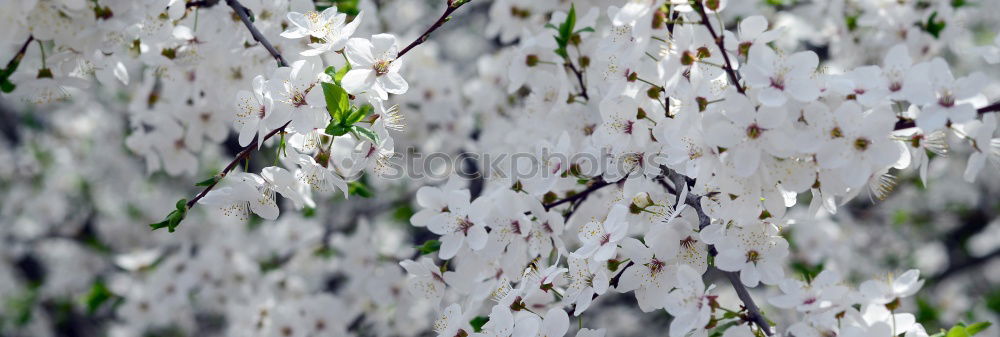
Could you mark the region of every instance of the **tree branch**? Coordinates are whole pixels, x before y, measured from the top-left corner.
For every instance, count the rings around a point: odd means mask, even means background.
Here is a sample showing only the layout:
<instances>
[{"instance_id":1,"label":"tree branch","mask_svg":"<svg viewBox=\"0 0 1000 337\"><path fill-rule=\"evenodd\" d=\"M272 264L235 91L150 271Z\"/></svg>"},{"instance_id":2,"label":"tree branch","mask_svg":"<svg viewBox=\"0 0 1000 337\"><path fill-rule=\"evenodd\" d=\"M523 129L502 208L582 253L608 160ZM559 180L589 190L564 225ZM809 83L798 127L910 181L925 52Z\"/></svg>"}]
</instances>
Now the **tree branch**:
<instances>
[{"instance_id":1,"label":"tree branch","mask_svg":"<svg viewBox=\"0 0 1000 337\"><path fill-rule=\"evenodd\" d=\"M289 65L283 57L259 31L250 20L248 15L249 9L240 4L238 0L226 0L226 3L233 9L250 32L254 39L262 45L275 59L280 67L286 67Z\"/></svg>"},{"instance_id":2,"label":"tree branch","mask_svg":"<svg viewBox=\"0 0 1000 337\"><path fill-rule=\"evenodd\" d=\"M466 3L467 3L471 0L448 0L447 4L448 6L444 13L439 17L437 21L420 36L404 48L397 54L396 58L401 57L413 48L427 40L430 34L439 28L450 19L450 15L460 7Z\"/></svg>"},{"instance_id":3,"label":"tree branch","mask_svg":"<svg viewBox=\"0 0 1000 337\"><path fill-rule=\"evenodd\" d=\"M578 81L581 88L581 91L579 95L583 97L589 101L589 97L587 92L587 88L584 82L583 76L582 72L570 61L568 59L565 64L575 75Z\"/></svg>"},{"instance_id":4,"label":"tree branch","mask_svg":"<svg viewBox=\"0 0 1000 337\"><path fill-rule=\"evenodd\" d=\"M915 120L910 119L906 118L901 118L896 122L894 130L902 130L910 128L916 127ZM991 112L1000 112L1000 101L994 103L984 107L978 109L977 111L979 115Z\"/></svg>"},{"instance_id":5,"label":"tree branch","mask_svg":"<svg viewBox=\"0 0 1000 337\"><path fill-rule=\"evenodd\" d=\"M284 132L285 128L289 125L291 121L285 122L285 124L278 128L273 130L264 136L263 140L261 140L257 137L240 152L237 155L219 174L217 179L209 185L201 192L193 198L187 202L188 209L192 208L195 204L217 185L226 175L237 167L241 161L249 157L251 153L255 151L258 147L258 143L262 143L277 134Z\"/></svg>"},{"instance_id":6,"label":"tree branch","mask_svg":"<svg viewBox=\"0 0 1000 337\"><path fill-rule=\"evenodd\" d=\"M771 336L772 334L770 325L761 313L759 308L740 279L739 273L719 270L727 277L747 311L749 320L758 326L766 335ZM711 223L711 218L705 214L700 204L701 196L691 193L689 193L683 202L696 210L699 218L699 226L701 230ZM683 183L688 185L688 178L668 168L663 167L668 179L674 183L674 188L679 190ZM717 251L713 244L708 246L709 253L713 256L717 255ZM678 199L678 203L682 202Z\"/></svg>"},{"instance_id":7,"label":"tree branch","mask_svg":"<svg viewBox=\"0 0 1000 337\"><path fill-rule=\"evenodd\" d=\"M700 16L703 24L708 30L710 34L713 38L719 49L722 54L725 64L723 68L726 72L730 80L736 88L739 93L745 94L745 90L741 85L724 46L724 36L716 33L706 12L703 3L696 3L694 7Z\"/></svg>"},{"instance_id":8,"label":"tree branch","mask_svg":"<svg viewBox=\"0 0 1000 337\"><path fill-rule=\"evenodd\" d=\"M591 193L606 186L613 184L602 179L598 178L599 180L594 183L592 183L589 187L582 191L566 198L559 200L543 205L546 211L550 210L552 208L565 203L576 201L574 200L585 198Z\"/></svg>"}]
</instances>

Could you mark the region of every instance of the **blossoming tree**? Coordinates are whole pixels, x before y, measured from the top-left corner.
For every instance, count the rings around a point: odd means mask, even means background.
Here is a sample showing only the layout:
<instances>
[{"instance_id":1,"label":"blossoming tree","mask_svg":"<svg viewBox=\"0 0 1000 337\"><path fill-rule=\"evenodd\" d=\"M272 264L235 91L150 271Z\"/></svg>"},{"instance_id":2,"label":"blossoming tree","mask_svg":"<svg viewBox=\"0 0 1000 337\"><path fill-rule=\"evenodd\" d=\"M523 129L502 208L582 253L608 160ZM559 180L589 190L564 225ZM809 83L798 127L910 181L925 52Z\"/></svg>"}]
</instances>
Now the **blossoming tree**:
<instances>
[{"instance_id":1,"label":"blossoming tree","mask_svg":"<svg viewBox=\"0 0 1000 337\"><path fill-rule=\"evenodd\" d=\"M429 335L452 336L968 336L998 332L988 323L997 317L997 199L1000 194L1000 138L995 138L1000 100L1000 35L996 1L817 1L632 0L623 2L494 0L377 1L239 0L9 0L1 2L5 66L0 72L4 103L0 176L0 300L0 335L255 336Z\"/></svg>"}]
</instances>

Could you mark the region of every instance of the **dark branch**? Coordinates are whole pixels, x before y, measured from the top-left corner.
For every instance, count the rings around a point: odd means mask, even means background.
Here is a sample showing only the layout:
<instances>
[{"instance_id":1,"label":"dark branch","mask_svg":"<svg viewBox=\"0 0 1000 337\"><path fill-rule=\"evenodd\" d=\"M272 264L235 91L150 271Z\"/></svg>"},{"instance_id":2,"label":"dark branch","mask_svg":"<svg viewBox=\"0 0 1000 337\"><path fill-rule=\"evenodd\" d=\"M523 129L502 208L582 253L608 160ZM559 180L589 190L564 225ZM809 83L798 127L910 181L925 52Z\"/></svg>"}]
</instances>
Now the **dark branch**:
<instances>
[{"instance_id":1,"label":"dark branch","mask_svg":"<svg viewBox=\"0 0 1000 337\"><path fill-rule=\"evenodd\" d=\"M280 67L286 67L289 65L283 57L260 32L249 19L249 9L240 4L238 0L226 0L226 3L233 9L250 32L254 39L262 45L275 59Z\"/></svg>"},{"instance_id":2,"label":"dark branch","mask_svg":"<svg viewBox=\"0 0 1000 337\"><path fill-rule=\"evenodd\" d=\"M967 269L975 267L986 263L995 258L1000 257L1000 249L997 249L983 256L975 257L964 260L960 263L951 265L945 270L929 278L928 281L931 284L937 284L947 278L955 275Z\"/></svg>"},{"instance_id":3,"label":"dark branch","mask_svg":"<svg viewBox=\"0 0 1000 337\"><path fill-rule=\"evenodd\" d=\"M448 0L448 7L435 23L430 27L420 36L404 48L397 54L397 58L401 57L416 46L424 42L428 39L430 34L442 26L446 22L450 20L450 15L460 7L471 0Z\"/></svg>"},{"instance_id":4,"label":"dark branch","mask_svg":"<svg viewBox=\"0 0 1000 337\"><path fill-rule=\"evenodd\" d=\"M915 120L905 118L901 118L896 122L894 130L902 130L910 128L916 127ZM980 115L991 112L1000 112L1000 100L990 105L980 108L977 110Z\"/></svg>"},{"instance_id":5,"label":"dark branch","mask_svg":"<svg viewBox=\"0 0 1000 337\"><path fill-rule=\"evenodd\" d=\"M236 168L239 164L241 162L250 156L258 147L258 143L261 143L280 133L284 132L285 128L289 125L291 120L280 127L273 130L264 136L263 140L261 140L257 137L240 152L223 170L215 181L209 185L195 197L187 202L187 207L190 209L202 198L210 191L230 172Z\"/></svg>"},{"instance_id":6,"label":"dark branch","mask_svg":"<svg viewBox=\"0 0 1000 337\"><path fill-rule=\"evenodd\" d=\"M205 8L215 6L221 0L197 0L195 1L188 2L184 5L188 8L198 7Z\"/></svg>"},{"instance_id":7,"label":"dark branch","mask_svg":"<svg viewBox=\"0 0 1000 337\"><path fill-rule=\"evenodd\" d=\"M740 83L737 75L725 49L724 44L723 35L717 34L711 24L711 22L704 8L704 4L699 3L693 6L701 17L702 22L713 38L719 49L722 54L725 64L724 69L728 75L729 78L739 93L745 94L745 90Z\"/></svg>"},{"instance_id":8,"label":"dark branch","mask_svg":"<svg viewBox=\"0 0 1000 337\"><path fill-rule=\"evenodd\" d=\"M590 99L587 92L587 88L584 81L582 72L571 62L568 59L565 64L575 75L579 83L581 90L582 91L578 94L588 100Z\"/></svg>"},{"instance_id":9,"label":"dark branch","mask_svg":"<svg viewBox=\"0 0 1000 337\"><path fill-rule=\"evenodd\" d=\"M759 308L740 279L739 273L719 270L727 277L747 311L749 319L759 327L766 335L771 336L772 334L770 325L760 312ZM702 197L690 192L684 202L695 210L699 217L700 229L708 226L711 222L711 218L706 215L700 204L700 198ZM686 177L667 168L664 168L667 179L674 183L674 189L677 190L684 184L691 185ZM708 246L709 253L713 256L717 255L717 251L713 245Z\"/></svg>"},{"instance_id":10,"label":"dark branch","mask_svg":"<svg viewBox=\"0 0 1000 337\"><path fill-rule=\"evenodd\" d=\"M602 179L598 178L598 180L590 185L589 187L584 190L566 198L549 203L544 205L546 212L552 208L562 204L575 201L579 199L585 198L591 193L606 186L613 184Z\"/></svg>"}]
</instances>

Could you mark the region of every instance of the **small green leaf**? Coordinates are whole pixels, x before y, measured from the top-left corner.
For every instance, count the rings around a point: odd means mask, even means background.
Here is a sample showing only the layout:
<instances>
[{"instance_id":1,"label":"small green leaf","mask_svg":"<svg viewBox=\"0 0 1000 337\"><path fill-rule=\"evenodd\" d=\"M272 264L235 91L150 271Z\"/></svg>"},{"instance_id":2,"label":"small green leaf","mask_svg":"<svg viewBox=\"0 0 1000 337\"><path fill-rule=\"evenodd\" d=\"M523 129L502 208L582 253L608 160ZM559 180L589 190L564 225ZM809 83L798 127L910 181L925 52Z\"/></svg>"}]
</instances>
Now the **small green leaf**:
<instances>
[{"instance_id":1,"label":"small green leaf","mask_svg":"<svg viewBox=\"0 0 1000 337\"><path fill-rule=\"evenodd\" d=\"M436 252L440 249L441 243L437 240L429 240L424 242L421 246L417 247L421 254L422 255L432 254L430 253Z\"/></svg>"},{"instance_id":2,"label":"small green leaf","mask_svg":"<svg viewBox=\"0 0 1000 337\"><path fill-rule=\"evenodd\" d=\"M363 198L370 198L375 194L371 191L366 184L360 181L353 181L348 184L348 193L351 195L356 195Z\"/></svg>"},{"instance_id":3,"label":"small green leaf","mask_svg":"<svg viewBox=\"0 0 1000 337\"><path fill-rule=\"evenodd\" d=\"M185 217L186 216L187 206L186 204L187 200L182 198L183 199L178 200L175 206L176 208L175 210L170 212L166 217L165 220L158 223L148 225L154 230L162 228L167 228L169 232L174 232L176 228Z\"/></svg>"},{"instance_id":4,"label":"small green leaf","mask_svg":"<svg viewBox=\"0 0 1000 337\"><path fill-rule=\"evenodd\" d=\"M324 71L324 73L332 78L334 78L336 75L336 68L333 66L328 66Z\"/></svg>"},{"instance_id":5,"label":"small green leaf","mask_svg":"<svg viewBox=\"0 0 1000 337\"><path fill-rule=\"evenodd\" d=\"M980 322L967 325L963 323L959 323L947 331L946 337L969 337L974 336L990 327L991 323L987 322Z\"/></svg>"},{"instance_id":6,"label":"small green leaf","mask_svg":"<svg viewBox=\"0 0 1000 337\"><path fill-rule=\"evenodd\" d=\"M321 83L327 106L327 109L332 119L341 123L346 119L346 115L349 110L350 103L346 91L336 84L325 82Z\"/></svg>"},{"instance_id":7,"label":"small green leaf","mask_svg":"<svg viewBox=\"0 0 1000 337\"><path fill-rule=\"evenodd\" d=\"M325 133L331 136L341 136L351 131L351 127L347 126L340 125L340 124L333 121L332 120L325 130Z\"/></svg>"},{"instance_id":8,"label":"small green leaf","mask_svg":"<svg viewBox=\"0 0 1000 337\"><path fill-rule=\"evenodd\" d=\"M85 298L86 305L88 314L92 314L104 303L115 296L107 287L102 279L97 279L92 286Z\"/></svg>"},{"instance_id":9,"label":"small green leaf","mask_svg":"<svg viewBox=\"0 0 1000 337\"><path fill-rule=\"evenodd\" d=\"M345 75L351 68L350 64L348 63L342 68L338 70L334 76L334 80L337 85L341 85L341 83L342 79Z\"/></svg>"},{"instance_id":10,"label":"small green leaf","mask_svg":"<svg viewBox=\"0 0 1000 337\"><path fill-rule=\"evenodd\" d=\"M351 114L347 117L345 125L352 125L356 123L365 117L371 114L373 110L373 106L366 104L356 109L352 109Z\"/></svg>"},{"instance_id":11,"label":"small green leaf","mask_svg":"<svg viewBox=\"0 0 1000 337\"><path fill-rule=\"evenodd\" d=\"M595 32L595 29L592 27L588 27L590 26L583 28L576 31L573 33L578 34L584 32Z\"/></svg>"},{"instance_id":12,"label":"small green leaf","mask_svg":"<svg viewBox=\"0 0 1000 337\"><path fill-rule=\"evenodd\" d=\"M372 131L363 127L355 126L354 125L353 130L367 138L373 143L378 143L379 139L378 135Z\"/></svg>"},{"instance_id":13,"label":"small green leaf","mask_svg":"<svg viewBox=\"0 0 1000 337\"><path fill-rule=\"evenodd\" d=\"M218 176L214 176L212 177L207 179L199 182L194 185L196 186L209 186L216 183L219 179L219 177Z\"/></svg>"},{"instance_id":14,"label":"small green leaf","mask_svg":"<svg viewBox=\"0 0 1000 337\"><path fill-rule=\"evenodd\" d=\"M992 324L993 323L987 322L978 322L969 325L966 327L966 331L970 336L975 335L989 328Z\"/></svg>"},{"instance_id":15,"label":"small green leaf","mask_svg":"<svg viewBox=\"0 0 1000 337\"><path fill-rule=\"evenodd\" d=\"M930 15L925 23L920 23L919 25L923 30L932 35L936 39L940 37L940 33L943 31L946 26L946 22L942 20L940 21L935 21L938 14L936 11Z\"/></svg>"},{"instance_id":16,"label":"small green leaf","mask_svg":"<svg viewBox=\"0 0 1000 337\"><path fill-rule=\"evenodd\" d=\"M474 332L478 333L482 331L482 327L489 321L489 317L485 316L476 316L478 317L473 318L469 323L474 330Z\"/></svg>"},{"instance_id":17,"label":"small green leaf","mask_svg":"<svg viewBox=\"0 0 1000 337\"><path fill-rule=\"evenodd\" d=\"M16 85L11 82L6 78L3 78L0 82L0 91L4 92L5 93L9 93L13 91L16 87Z\"/></svg>"}]
</instances>

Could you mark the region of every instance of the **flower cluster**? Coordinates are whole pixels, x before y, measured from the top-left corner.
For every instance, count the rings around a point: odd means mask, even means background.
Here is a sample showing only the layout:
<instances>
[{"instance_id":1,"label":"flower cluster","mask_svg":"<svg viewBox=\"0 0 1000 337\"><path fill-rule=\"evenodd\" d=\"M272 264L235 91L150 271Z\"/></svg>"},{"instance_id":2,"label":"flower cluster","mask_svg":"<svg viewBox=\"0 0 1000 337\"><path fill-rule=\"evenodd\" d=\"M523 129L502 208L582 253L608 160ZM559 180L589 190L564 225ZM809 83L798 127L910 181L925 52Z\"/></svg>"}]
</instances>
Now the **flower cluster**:
<instances>
[{"instance_id":1,"label":"flower cluster","mask_svg":"<svg viewBox=\"0 0 1000 337\"><path fill-rule=\"evenodd\" d=\"M996 256L995 197L1000 156L996 71L1000 40L975 36L1000 22L963 1L856 1L834 4L791 1L631 0L616 4L583 0L571 3L521 0L415 2L411 1L203 0L42 0L4 2L6 67L0 70L1 96L25 108L0 150L0 184L0 243L0 302L0 335L58 335L83 314L108 335L340 336L344 335L537 336L649 334L637 327L657 323L670 336L929 336L940 323L996 317L953 308L979 305L955 301L931 311L920 290ZM447 179L382 180L401 167L391 162L402 155L469 151L505 158L496 163L465 158ZM958 325L951 330L973 336L989 325ZM925 201L914 185L918 182L944 197ZM900 226L939 221L941 233ZM942 216L960 199L975 206ZM476 176L469 181L460 171L470 165ZM955 218L976 222L966 230ZM472 29L449 29L455 20Z\"/></svg>"}]
</instances>

